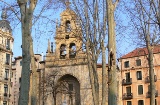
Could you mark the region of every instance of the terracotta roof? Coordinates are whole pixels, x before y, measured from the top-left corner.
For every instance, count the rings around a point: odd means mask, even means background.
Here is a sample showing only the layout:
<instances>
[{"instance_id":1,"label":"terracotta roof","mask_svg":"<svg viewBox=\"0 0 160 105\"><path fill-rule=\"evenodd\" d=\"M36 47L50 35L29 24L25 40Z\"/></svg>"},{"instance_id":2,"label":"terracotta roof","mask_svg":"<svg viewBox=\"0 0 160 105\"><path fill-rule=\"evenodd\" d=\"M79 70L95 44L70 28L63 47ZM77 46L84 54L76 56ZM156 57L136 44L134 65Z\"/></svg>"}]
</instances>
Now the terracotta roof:
<instances>
[{"instance_id":1,"label":"terracotta roof","mask_svg":"<svg viewBox=\"0 0 160 105\"><path fill-rule=\"evenodd\" d=\"M97 68L102 68L102 64L98 63L97 66ZM106 67L108 67L108 64L106 64Z\"/></svg>"},{"instance_id":2,"label":"terracotta roof","mask_svg":"<svg viewBox=\"0 0 160 105\"><path fill-rule=\"evenodd\" d=\"M121 57L120 59L130 58L135 57L141 56L148 55L148 51L146 47L142 48L137 48L131 52L130 52L127 54ZM153 48L153 52L154 54L159 53L160 53L160 46L154 46Z\"/></svg>"}]
</instances>

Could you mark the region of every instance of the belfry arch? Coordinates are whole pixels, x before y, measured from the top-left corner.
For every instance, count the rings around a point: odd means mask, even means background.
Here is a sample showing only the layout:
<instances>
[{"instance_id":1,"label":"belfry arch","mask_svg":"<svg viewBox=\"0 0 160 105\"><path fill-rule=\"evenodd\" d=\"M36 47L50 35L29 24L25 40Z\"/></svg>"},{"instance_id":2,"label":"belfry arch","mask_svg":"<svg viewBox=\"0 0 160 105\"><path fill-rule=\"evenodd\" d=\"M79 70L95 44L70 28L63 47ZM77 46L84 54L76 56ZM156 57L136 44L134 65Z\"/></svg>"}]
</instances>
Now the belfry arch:
<instances>
[{"instance_id":1,"label":"belfry arch","mask_svg":"<svg viewBox=\"0 0 160 105\"><path fill-rule=\"evenodd\" d=\"M80 84L77 78L69 74L65 74L67 75L63 75L62 77L58 78L60 79L56 82L61 83L61 93L60 91L57 95L57 105L80 105Z\"/></svg>"}]
</instances>

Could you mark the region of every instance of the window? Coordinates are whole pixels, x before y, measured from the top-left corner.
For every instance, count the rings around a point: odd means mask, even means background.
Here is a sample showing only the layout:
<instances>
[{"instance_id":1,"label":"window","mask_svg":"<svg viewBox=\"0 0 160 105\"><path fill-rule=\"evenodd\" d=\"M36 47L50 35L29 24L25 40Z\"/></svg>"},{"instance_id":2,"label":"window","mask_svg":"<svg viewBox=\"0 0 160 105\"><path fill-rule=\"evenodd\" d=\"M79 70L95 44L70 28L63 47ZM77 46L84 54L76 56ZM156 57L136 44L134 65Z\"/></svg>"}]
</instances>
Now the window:
<instances>
[{"instance_id":1,"label":"window","mask_svg":"<svg viewBox=\"0 0 160 105\"><path fill-rule=\"evenodd\" d=\"M3 101L3 105L7 105L7 101Z\"/></svg>"},{"instance_id":2,"label":"window","mask_svg":"<svg viewBox=\"0 0 160 105\"><path fill-rule=\"evenodd\" d=\"M136 60L136 64L137 66L141 66L141 59L137 59L139 60Z\"/></svg>"},{"instance_id":3,"label":"window","mask_svg":"<svg viewBox=\"0 0 160 105\"><path fill-rule=\"evenodd\" d=\"M131 101L127 101L127 105L132 105L132 102Z\"/></svg>"},{"instance_id":4,"label":"window","mask_svg":"<svg viewBox=\"0 0 160 105\"><path fill-rule=\"evenodd\" d=\"M20 62L20 66L22 66L22 59Z\"/></svg>"},{"instance_id":5,"label":"window","mask_svg":"<svg viewBox=\"0 0 160 105\"><path fill-rule=\"evenodd\" d=\"M126 87L126 93L129 94L131 93L131 87L129 86L130 87Z\"/></svg>"},{"instance_id":6,"label":"window","mask_svg":"<svg viewBox=\"0 0 160 105\"><path fill-rule=\"evenodd\" d=\"M8 93L8 85L6 84L4 84L4 93Z\"/></svg>"},{"instance_id":7,"label":"window","mask_svg":"<svg viewBox=\"0 0 160 105\"><path fill-rule=\"evenodd\" d=\"M66 45L65 44L61 44L60 49L60 59L65 59L66 53Z\"/></svg>"},{"instance_id":8,"label":"window","mask_svg":"<svg viewBox=\"0 0 160 105\"><path fill-rule=\"evenodd\" d=\"M150 92L150 85L148 85L148 92Z\"/></svg>"},{"instance_id":9,"label":"window","mask_svg":"<svg viewBox=\"0 0 160 105\"><path fill-rule=\"evenodd\" d=\"M73 91L73 84L68 84L69 86L69 91Z\"/></svg>"},{"instance_id":10,"label":"window","mask_svg":"<svg viewBox=\"0 0 160 105\"><path fill-rule=\"evenodd\" d=\"M157 105L157 100L155 98L155 105Z\"/></svg>"},{"instance_id":11,"label":"window","mask_svg":"<svg viewBox=\"0 0 160 105\"><path fill-rule=\"evenodd\" d=\"M68 19L66 22L66 32L70 32L71 31L71 27L70 22Z\"/></svg>"},{"instance_id":12,"label":"window","mask_svg":"<svg viewBox=\"0 0 160 105\"><path fill-rule=\"evenodd\" d=\"M5 69L5 80L8 80L9 72L9 70L7 69Z\"/></svg>"},{"instance_id":13,"label":"window","mask_svg":"<svg viewBox=\"0 0 160 105\"><path fill-rule=\"evenodd\" d=\"M142 80L142 72L141 71L137 71L137 80Z\"/></svg>"},{"instance_id":14,"label":"window","mask_svg":"<svg viewBox=\"0 0 160 105\"><path fill-rule=\"evenodd\" d=\"M131 82L130 79L130 73L126 73L126 82Z\"/></svg>"},{"instance_id":15,"label":"window","mask_svg":"<svg viewBox=\"0 0 160 105\"><path fill-rule=\"evenodd\" d=\"M10 61L10 54L6 54L6 64L9 65Z\"/></svg>"},{"instance_id":16,"label":"window","mask_svg":"<svg viewBox=\"0 0 160 105\"><path fill-rule=\"evenodd\" d=\"M7 38L6 49L10 50L10 40L8 39Z\"/></svg>"},{"instance_id":17,"label":"window","mask_svg":"<svg viewBox=\"0 0 160 105\"><path fill-rule=\"evenodd\" d=\"M144 104L143 100L138 100L138 105L144 105Z\"/></svg>"},{"instance_id":18,"label":"window","mask_svg":"<svg viewBox=\"0 0 160 105\"><path fill-rule=\"evenodd\" d=\"M125 61L124 63L124 67L127 68L129 67L129 61Z\"/></svg>"},{"instance_id":19,"label":"window","mask_svg":"<svg viewBox=\"0 0 160 105\"><path fill-rule=\"evenodd\" d=\"M21 76L19 79L19 83L21 83Z\"/></svg>"},{"instance_id":20,"label":"window","mask_svg":"<svg viewBox=\"0 0 160 105\"><path fill-rule=\"evenodd\" d=\"M143 85L138 85L138 93L139 95L143 94Z\"/></svg>"},{"instance_id":21,"label":"window","mask_svg":"<svg viewBox=\"0 0 160 105\"><path fill-rule=\"evenodd\" d=\"M76 54L76 47L75 43L71 43L69 47L69 58L75 58Z\"/></svg>"},{"instance_id":22,"label":"window","mask_svg":"<svg viewBox=\"0 0 160 105\"><path fill-rule=\"evenodd\" d=\"M13 78L13 71L11 74L11 78Z\"/></svg>"},{"instance_id":23,"label":"window","mask_svg":"<svg viewBox=\"0 0 160 105\"><path fill-rule=\"evenodd\" d=\"M69 35L67 35L66 34L65 39L69 39Z\"/></svg>"}]
</instances>

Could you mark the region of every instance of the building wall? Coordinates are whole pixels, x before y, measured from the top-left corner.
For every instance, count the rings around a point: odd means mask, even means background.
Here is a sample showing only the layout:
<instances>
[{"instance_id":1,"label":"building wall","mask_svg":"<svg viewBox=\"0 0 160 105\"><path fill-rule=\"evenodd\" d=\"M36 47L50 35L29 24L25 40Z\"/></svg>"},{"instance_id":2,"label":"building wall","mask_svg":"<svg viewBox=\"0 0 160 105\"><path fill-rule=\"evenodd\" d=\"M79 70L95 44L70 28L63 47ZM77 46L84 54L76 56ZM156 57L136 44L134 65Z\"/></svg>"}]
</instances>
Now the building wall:
<instances>
[{"instance_id":1,"label":"building wall","mask_svg":"<svg viewBox=\"0 0 160 105\"><path fill-rule=\"evenodd\" d=\"M131 87L131 92L133 96L132 98L127 99L123 99L123 104L123 105L127 105L127 101L131 101L132 103L132 105L138 105L138 101L143 99L144 105L148 105L150 104L150 100L149 96L147 99L148 90L150 89L148 89L149 83L149 79L148 79L147 79L149 75L149 70L148 65L147 56L140 56L138 57L134 57L130 58L120 59L121 65L121 74L122 82L123 84L123 79L127 80L126 79L126 73L130 73L130 78L132 78L132 80L130 84L126 85L123 85L122 83L122 95L123 93L122 98L123 98L123 95L128 92L125 91L127 91L126 89L127 87ZM158 61L160 57L160 53L156 53L158 54L154 54L154 58L153 63L154 61L154 69L156 81L155 83L156 87L156 90L160 90L160 70L159 72L160 68L160 62ZM142 85L143 87L143 92L142 94L138 94L138 85ZM158 96L156 96L157 105L159 105L160 104L160 100L159 91L158 92ZM142 74L142 79L138 80L137 77L137 72L141 72ZM136 65L136 60L137 60L140 59L141 61L141 65L139 66ZM129 61L129 67L125 67L124 64L127 61ZM147 80L148 80L148 82L146 82Z\"/></svg>"},{"instance_id":2,"label":"building wall","mask_svg":"<svg viewBox=\"0 0 160 105\"><path fill-rule=\"evenodd\" d=\"M11 78L11 82L12 86L10 90L11 92L11 104L9 105L18 105L19 96L20 88L21 79L22 65L22 57L20 56L13 58L15 59L12 63L12 73L10 74L12 74ZM39 60L40 62L42 58L40 54L35 54L36 69L37 68L38 70L40 63L39 65ZM31 86L30 87L31 89Z\"/></svg>"},{"instance_id":3,"label":"building wall","mask_svg":"<svg viewBox=\"0 0 160 105\"><path fill-rule=\"evenodd\" d=\"M22 67L21 63L22 61L22 57L18 56L20 57L16 57L14 62L11 64L13 64L12 69L13 77L12 75L11 81L13 85L12 84L11 90L12 94L11 98L12 104L10 105L18 105L19 94L20 90L21 75Z\"/></svg>"},{"instance_id":4,"label":"building wall","mask_svg":"<svg viewBox=\"0 0 160 105\"><path fill-rule=\"evenodd\" d=\"M10 91L11 81L10 83L11 64L12 59L13 53L12 55L13 42L13 38L11 33L8 32L10 31L2 31L4 30L0 28L0 103L1 105L5 104L3 105L8 105L10 101L10 96L11 96ZM9 46L9 47L7 46L8 44Z\"/></svg>"},{"instance_id":5,"label":"building wall","mask_svg":"<svg viewBox=\"0 0 160 105\"><path fill-rule=\"evenodd\" d=\"M78 18L75 12L69 8L68 8L62 12L60 16L61 20L58 24L56 28L56 32L55 43L56 46L55 51L51 51L50 44L50 40L48 43L48 47L44 66L41 70L42 74L40 75L46 75L41 77L41 80L45 79L45 84L46 84L43 91L47 90L51 91L47 85L47 84L50 80L47 78L49 75L53 75L54 71L59 73L52 79L55 83L55 85L59 83L63 80L67 81L67 83L73 82L73 88L77 90L78 90L78 91L72 91L73 95L69 97L67 92L65 91L59 92L56 97L57 97L57 101L55 102L59 105L63 105L66 101L67 104L71 104L71 103L70 99L75 98L75 101L72 102L77 105L79 104L84 105L93 105L92 89L91 88L90 78L88 66L87 61L87 57L85 51L82 50L82 34L81 29L77 22ZM40 94L41 94L40 100L44 100L46 101L45 105L53 105L54 101L52 96L53 95L46 92L45 93L41 92ZM102 97L102 65L97 65L97 69L99 82L99 89L100 93L99 95L100 99L100 103L101 103ZM76 47L75 53L76 53L74 57L72 59L70 56L71 47L70 46L71 43L74 43ZM70 23L69 25L71 30L67 31L66 32L67 27L66 23L68 22ZM43 95L47 93L47 98L43 99ZM65 45L65 49L61 49L61 45ZM76 104L76 100L80 99L80 103ZM75 84L79 84L79 88L78 86L74 86ZM76 96L76 94L80 94L80 97ZM65 51L65 53L61 53L61 51ZM70 37L66 38L67 34ZM40 105L43 105L43 102L41 102ZM75 93L78 92L79 90L80 93ZM107 82L107 78L106 76L106 80ZM66 86L66 87L70 88L67 86ZM62 58L60 57L63 56Z\"/></svg>"}]
</instances>

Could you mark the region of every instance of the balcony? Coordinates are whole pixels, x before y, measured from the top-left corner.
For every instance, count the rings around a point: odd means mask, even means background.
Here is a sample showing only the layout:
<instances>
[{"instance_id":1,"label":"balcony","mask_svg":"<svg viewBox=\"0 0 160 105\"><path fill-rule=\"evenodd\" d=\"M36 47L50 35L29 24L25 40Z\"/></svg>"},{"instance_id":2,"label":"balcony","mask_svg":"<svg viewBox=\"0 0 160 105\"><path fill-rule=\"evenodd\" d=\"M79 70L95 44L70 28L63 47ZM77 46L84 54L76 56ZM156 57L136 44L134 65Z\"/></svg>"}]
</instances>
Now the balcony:
<instances>
[{"instance_id":1,"label":"balcony","mask_svg":"<svg viewBox=\"0 0 160 105\"><path fill-rule=\"evenodd\" d=\"M151 94L151 92L149 90L146 94L146 97L149 98L150 98ZM155 93L155 97L158 97L158 90L156 90Z\"/></svg>"},{"instance_id":2,"label":"balcony","mask_svg":"<svg viewBox=\"0 0 160 105\"><path fill-rule=\"evenodd\" d=\"M122 81L122 85L131 85L132 83L132 78L128 78L130 79L125 79L127 80L123 79Z\"/></svg>"},{"instance_id":3,"label":"balcony","mask_svg":"<svg viewBox=\"0 0 160 105\"><path fill-rule=\"evenodd\" d=\"M6 61L5 64L8 65L9 65L9 62Z\"/></svg>"},{"instance_id":4,"label":"balcony","mask_svg":"<svg viewBox=\"0 0 160 105\"><path fill-rule=\"evenodd\" d=\"M8 80L8 78L4 78L4 80Z\"/></svg>"},{"instance_id":5,"label":"balcony","mask_svg":"<svg viewBox=\"0 0 160 105\"><path fill-rule=\"evenodd\" d=\"M145 80L145 83L150 83L150 79L148 75ZM155 74L154 76L154 82L158 81L157 80L157 76Z\"/></svg>"},{"instance_id":6,"label":"balcony","mask_svg":"<svg viewBox=\"0 0 160 105\"><path fill-rule=\"evenodd\" d=\"M7 97L7 93L4 93L4 96Z\"/></svg>"},{"instance_id":7,"label":"balcony","mask_svg":"<svg viewBox=\"0 0 160 105\"><path fill-rule=\"evenodd\" d=\"M133 94L131 93L124 93L122 98L124 99L122 100L128 100L133 98Z\"/></svg>"}]
</instances>

